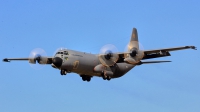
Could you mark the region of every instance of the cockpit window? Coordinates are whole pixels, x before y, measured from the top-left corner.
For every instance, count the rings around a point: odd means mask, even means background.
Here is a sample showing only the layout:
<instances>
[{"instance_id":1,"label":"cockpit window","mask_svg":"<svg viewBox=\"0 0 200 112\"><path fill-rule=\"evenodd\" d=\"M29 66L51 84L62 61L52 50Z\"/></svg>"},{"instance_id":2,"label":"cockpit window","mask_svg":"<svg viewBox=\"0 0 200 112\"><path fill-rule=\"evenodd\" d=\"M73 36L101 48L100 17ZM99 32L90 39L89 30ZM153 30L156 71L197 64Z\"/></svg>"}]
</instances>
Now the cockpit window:
<instances>
[{"instance_id":1,"label":"cockpit window","mask_svg":"<svg viewBox=\"0 0 200 112\"><path fill-rule=\"evenodd\" d=\"M58 52L55 54L60 54L69 55L67 51L63 51L65 52Z\"/></svg>"},{"instance_id":2,"label":"cockpit window","mask_svg":"<svg viewBox=\"0 0 200 112\"><path fill-rule=\"evenodd\" d=\"M68 55L68 51L64 51L64 55Z\"/></svg>"}]
</instances>

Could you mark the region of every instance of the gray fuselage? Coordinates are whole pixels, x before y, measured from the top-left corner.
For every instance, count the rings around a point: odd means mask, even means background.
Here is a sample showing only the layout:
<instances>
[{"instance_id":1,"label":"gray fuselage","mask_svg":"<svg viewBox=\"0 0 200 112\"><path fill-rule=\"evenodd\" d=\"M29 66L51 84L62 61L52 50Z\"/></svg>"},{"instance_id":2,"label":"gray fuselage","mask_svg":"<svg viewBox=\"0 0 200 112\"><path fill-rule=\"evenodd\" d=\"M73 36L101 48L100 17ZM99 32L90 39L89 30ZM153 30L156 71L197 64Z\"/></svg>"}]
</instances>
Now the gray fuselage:
<instances>
[{"instance_id":1,"label":"gray fuselage","mask_svg":"<svg viewBox=\"0 0 200 112\"><path fill-rule=\"evenodd\" d=\"M78 74L80 75L97 76L101 77L101 73L94 70L95 67L100 66L101 66L100 69L113 72L112 78L117 78L122 76L125 74L134 67L136 66L134 65L123 62L124 63L116 63L112 66L103 66L99 60L99 56L98 55L82 52L66 49L62 49L64 50L60 50L56 53L55 57L59 57L63 60L62 65L59 69L63 69L69 72L73 72Z\"/></svg>"}]
</instances>

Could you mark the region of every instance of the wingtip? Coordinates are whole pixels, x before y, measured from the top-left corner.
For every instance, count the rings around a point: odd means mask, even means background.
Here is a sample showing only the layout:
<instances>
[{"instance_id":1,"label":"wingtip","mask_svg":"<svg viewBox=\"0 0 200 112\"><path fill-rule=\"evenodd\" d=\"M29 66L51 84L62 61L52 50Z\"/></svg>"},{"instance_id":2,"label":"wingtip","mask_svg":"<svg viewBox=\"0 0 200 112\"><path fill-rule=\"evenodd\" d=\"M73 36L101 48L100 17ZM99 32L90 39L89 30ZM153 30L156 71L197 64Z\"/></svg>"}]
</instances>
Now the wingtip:
<instances>
[{"instance_id":1,"label":"wingtip","mask_svg":"<svg viewBox=\"0 0 200 112\"><path fill-rule=\"evenodd\" d=\"M185 47L190 48L196 50L197 50L197 47L195 46L187 46Z\"/></svg>"},{"instance_id":2,"label":"wingtip","mask_svg":"<svg viewBox=\"0 0 200 112\"><path fill-rule=\"evenodd\" d=\"M10 62L6 57L4 60L3 58L3 62Z\"/></svg>"},{"instance_id":3,"label":"wingtip","mask_svg":"<svg viewBox=\"0 0 200 112\"><path fill-rule=\"evenodd\" d=\"M192 49L197 50L197 47L193 46L192 45Z\"/></svg>"}]
</instances>

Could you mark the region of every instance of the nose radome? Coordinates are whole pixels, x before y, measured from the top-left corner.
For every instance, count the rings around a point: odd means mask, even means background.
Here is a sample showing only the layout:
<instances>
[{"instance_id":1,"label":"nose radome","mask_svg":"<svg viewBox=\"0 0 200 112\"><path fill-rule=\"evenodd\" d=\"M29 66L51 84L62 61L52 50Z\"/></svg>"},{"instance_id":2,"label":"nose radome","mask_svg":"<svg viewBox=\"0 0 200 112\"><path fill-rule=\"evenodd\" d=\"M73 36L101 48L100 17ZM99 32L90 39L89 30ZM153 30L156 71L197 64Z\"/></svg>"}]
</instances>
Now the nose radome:
<instances>
[{"instance_id":1,"label":"nose radome","mask_svg":"<svg viewBox=\"0 0 200 112\"><path fill-rule=\"evenodd\" d=\"M63 60L59 57L55 57L53 60L53 64L58 68L60 68L62 64Z\"/></svg>"}]
</instances>

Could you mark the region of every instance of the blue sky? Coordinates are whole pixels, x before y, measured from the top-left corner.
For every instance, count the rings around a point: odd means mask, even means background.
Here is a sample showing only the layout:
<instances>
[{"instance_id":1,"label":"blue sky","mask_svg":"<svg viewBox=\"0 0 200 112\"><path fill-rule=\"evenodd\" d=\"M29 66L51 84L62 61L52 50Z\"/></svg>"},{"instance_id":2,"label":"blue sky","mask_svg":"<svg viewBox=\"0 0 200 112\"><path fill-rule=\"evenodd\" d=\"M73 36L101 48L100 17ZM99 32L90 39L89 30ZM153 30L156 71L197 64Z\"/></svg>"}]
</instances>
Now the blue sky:
<instances>
[{"instance_id":1,"label":"blue sky","mask_svg":"<svg viewBox=\"0 0 200 112\"><path fill-rule=\"evenodd\" d=\"M122 52L130 39L131 31L134 26L138 29L140 43L143 45L145 50L160 48L194 45L199 47L200 39L200 2L197 0L179 0L175 1L157 0L152 1L142 0L137 1L131 0L125 0L121 1L117 0L86 0L82 1L78 0L69 1L65 0L56 1L50 0L16 0L0 0L0 59L7 57L28 57L31 50L37 48L41 48L46 51L48 56L52 56L57 48L63 47L71 49L94 53L99 53L101 47L107 44L114 44ZM81 111L96 112L108 111L123 112L121 111L131 112L135 111L140 112L144 112L148 111L153 112L175 112L179 111L186 112L190 111L195 112L200 112L200 94L200 69L199 71L200 55L199 50L185 50L171 53L171 57L162 58L156 60L169 60L173 61L172 63L158 64L153 64L138 66L133 69L124 76L120 78L107 81L94 77L90 83L83 82L77 74L69 74L66 76L61 76L58 70L54 69L50 66L46 66L41 70L36 70L30 67L28 62L22 62L0 63L0 112L42 112L46 111L51 112L64 112L68 111L73 112Z\"/></svg>"}]
</instances>

